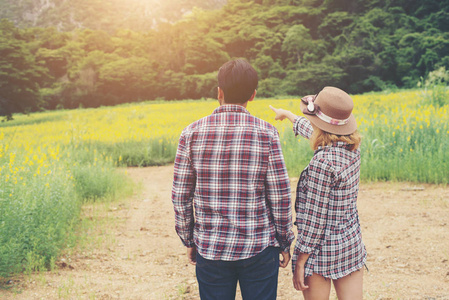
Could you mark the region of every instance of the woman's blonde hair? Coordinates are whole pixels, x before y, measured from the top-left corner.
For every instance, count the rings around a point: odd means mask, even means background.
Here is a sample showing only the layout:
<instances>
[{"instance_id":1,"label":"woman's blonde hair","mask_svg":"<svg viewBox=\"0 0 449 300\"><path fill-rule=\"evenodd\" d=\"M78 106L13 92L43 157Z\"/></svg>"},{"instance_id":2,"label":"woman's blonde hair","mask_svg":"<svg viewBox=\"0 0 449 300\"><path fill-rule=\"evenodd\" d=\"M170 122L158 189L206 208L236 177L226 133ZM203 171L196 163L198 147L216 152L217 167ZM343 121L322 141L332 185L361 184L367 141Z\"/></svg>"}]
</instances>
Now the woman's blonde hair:
<instances>
[{"instance_id":1,"label":"woman's blonde hair","mask_svg":"<svg viewBox=\"0 0 449 300\"><path fill-rule=\"evenodd\" d=\"M327 132L322 130L314 125L314 131L310 139L310 143L313 150L317 150L321 145L321 147L333 145L335 143L340 141L348 144L348 149L351 151L357 150L360 145L361 137L357 130L349 135L338 135Z\"/></svg>"}]
</instances>

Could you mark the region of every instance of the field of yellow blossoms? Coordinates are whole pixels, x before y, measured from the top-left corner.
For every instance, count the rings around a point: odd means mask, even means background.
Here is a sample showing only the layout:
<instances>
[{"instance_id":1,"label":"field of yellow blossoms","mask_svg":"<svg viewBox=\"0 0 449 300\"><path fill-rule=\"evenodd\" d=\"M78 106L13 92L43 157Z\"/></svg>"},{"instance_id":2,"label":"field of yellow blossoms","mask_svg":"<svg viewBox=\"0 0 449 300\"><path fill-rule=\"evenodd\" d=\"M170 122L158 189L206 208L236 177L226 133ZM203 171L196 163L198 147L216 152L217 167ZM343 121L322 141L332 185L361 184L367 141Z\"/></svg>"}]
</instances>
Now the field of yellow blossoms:
<instances>
[{"instance_id":1,"label":"field of yellow blossoms","mask_svg":"<svg viewBox=\"0 0 449 300\"><path fill-rule=\"evenodd\" d=\"M172 162L175 156L178 138L183 128L192 122L211 113L219 104L214 100L203 101L147 102L111 107L35 113L28 115L16 115L14 121L0 123L0 258L0 278L6 278L13 273L42 268L51 268L61 248L67 244L67 232L72 231L83 201L113 196L123 185L123 176L115 171L118 166L142 166L163 164ZM449 119L448 104L434 106L423 89L388 93L376 93L353 96L355 106L354 111L362 137L362 180L392 180L449 184ZM307 140L294 137L289 121L274 121L274 113L269 109L268 105L288 109L300 115L298 99L265 99L252 101L248 106L250 113L275 125L279 129L285 160L291 176L296 177L312 157L312 153Z\"/></svg>"}]
</instances>

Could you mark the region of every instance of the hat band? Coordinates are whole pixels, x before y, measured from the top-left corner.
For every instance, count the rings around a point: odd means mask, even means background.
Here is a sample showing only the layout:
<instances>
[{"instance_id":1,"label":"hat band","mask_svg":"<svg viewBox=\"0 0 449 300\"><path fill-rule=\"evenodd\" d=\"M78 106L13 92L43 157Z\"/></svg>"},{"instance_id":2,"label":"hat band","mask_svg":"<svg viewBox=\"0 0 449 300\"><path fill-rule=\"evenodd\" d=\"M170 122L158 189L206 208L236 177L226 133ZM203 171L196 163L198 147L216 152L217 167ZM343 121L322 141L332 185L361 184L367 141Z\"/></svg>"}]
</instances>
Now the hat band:
<instances>
[{"instance_id":1,"label":"hat band","mask_svg":"<svg viewBox=\"0 0 449 300\"><path fill-rule=\"evenodd\" d=\"M349 123L350 118L345 119L343 120L337 119L331 118L333 117L328 116L321 111L317 111L315 115L320 119L325 122L332 125L336 125L338 126L345 125Z\"/></svg>"}]
</instances>

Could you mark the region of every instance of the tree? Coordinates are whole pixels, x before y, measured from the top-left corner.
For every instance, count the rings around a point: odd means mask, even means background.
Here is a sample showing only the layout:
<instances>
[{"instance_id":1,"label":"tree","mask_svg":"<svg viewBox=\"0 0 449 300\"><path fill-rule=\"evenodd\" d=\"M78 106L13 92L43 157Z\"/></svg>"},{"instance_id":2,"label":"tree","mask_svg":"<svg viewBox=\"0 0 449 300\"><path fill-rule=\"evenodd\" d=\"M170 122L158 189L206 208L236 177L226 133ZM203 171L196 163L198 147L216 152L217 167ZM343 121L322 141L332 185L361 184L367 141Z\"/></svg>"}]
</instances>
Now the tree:
<instances>
[{"instance_id":1,"label":"tree","mask_svg":"<svg viewBox=\"0 0 449 300\"><path fill-rule=\"evenodd\" d=\"M99 70L96 86L98 86L98 92L110 99L106 102L101 104L107 105L151 99L157 90L156 82L157 83L154 63L146 58L138 57L131 57L129 58L125 58L117 59L101 66Z\"/></svg>"},{"instance_id":2,"label":"tree","mask_svg":"<svg viewBox=\"0 0 449 300\"><path fill-rule=\"evenodd\" d=\"M216 98L217 94L217 72L210 72L210 73L195 75L185 76L182 81L181 86L180 95L181 99L191 99L212 98Z\"/></svg>"},{"instance_id":3,"label":"tree","mask_svg":"<svg viewBox=\"0 0 449 300\"><path fill-rule=\"evenodd\" d=\"M29 44L23 38L20 30L14 27L12 23L5 20L0 21L0 115L5 117L11 119L13 113L22 112L26 112L37 109L40 103L39 94L39 84L43 79L47 77L47 70L42 66L37 63L29 48Z\"/></svg>"},{"instance_id":4,"label":"tree","mask_svg":"<svg viewBox=\"0 0 449 300\"><path fill-rule=\"evenodd\" d=\"M310 37L309 30L304 25L300 24L301 25L294 25L288 30L284 40L282 44L282 51L286 52L287 56L287 61L295 63L301 65L302 58L305 52L311 49L312 45L313 45L311 35Z\"/></svg>"},{"instance_id":5,"label":"tree","mask_svg":"<svg viewBox=\"0 0 449 300\"><path fill-rule=\"evenodd\" d=\"M288 71L286 78L282 82L281 88L284 93L292 95L300 95L315 94L325 86L338 86L345 89L344 80L347 75L342 68L339 67L332 64L331 60L325 60L321 63L309 64L305 67L303 67L293 70Z\"/></svg>"},{"instance_id":6,"label":"tree","mask_svg":"<svg viewBox=\"0 0 449 300\"><path fill-rule=\"evenodd\" d=\"M203 37L190 37L186 43L185 58L185 64L183 70L186 74L203 74L215 71L224 63L230 59L229 55L224 50L224 46L218 42L207 36Z\"/></svg>"},{"instance_id":7,"label":"tree","mask_svg":"<svg viewBox=\"0 0 449 300\"><path fill-rule=\"evenodd\" d=\"M342 34L344 29L348 26L352 24L354 20L352 16L347 12L341 11L336 12L331 12L326 16L318 27L319 35L323 38L330 39L339 35Z\"/></svg>"}]
</instances>

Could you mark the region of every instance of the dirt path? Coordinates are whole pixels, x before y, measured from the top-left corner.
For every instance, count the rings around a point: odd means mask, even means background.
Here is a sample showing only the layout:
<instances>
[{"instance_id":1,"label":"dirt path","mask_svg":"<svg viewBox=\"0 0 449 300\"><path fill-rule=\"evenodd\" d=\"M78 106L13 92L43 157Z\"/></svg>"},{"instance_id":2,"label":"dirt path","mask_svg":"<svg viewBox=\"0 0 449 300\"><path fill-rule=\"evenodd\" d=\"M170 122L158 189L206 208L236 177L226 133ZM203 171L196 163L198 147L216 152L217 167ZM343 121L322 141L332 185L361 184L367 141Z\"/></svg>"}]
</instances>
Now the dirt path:
<instances>
[{"instance_id":1,"label":"dirt path","mask_svg":"<svg viewBox=\"0 0 449 300\"><path fill-rule=\"evenodd\" d=\"M185 249L175 233L173 211L170 199L173 166L126 170L130 177L142 185L142 191L125 200L110 204L104 209L86 208L88 214L91 209L94 217L105 220L99 232L91 233L98 238L91 248L69 254L57 264L61 267L55 271L36 275L26 279L16 279L12 291L0 290L0 299L199 299L193 266L187 264ZM359 209L364 240L369 253L368 264L369 272L365 272L365 299L449 299L449 188L426 185L415 186L404 183L361 184L359 200ZM278 300L302 299L302 295L294 290L291 283L290 267L280 270ZM297 180L292 179L292 187Z\"/></svg>"}]
</instances>

